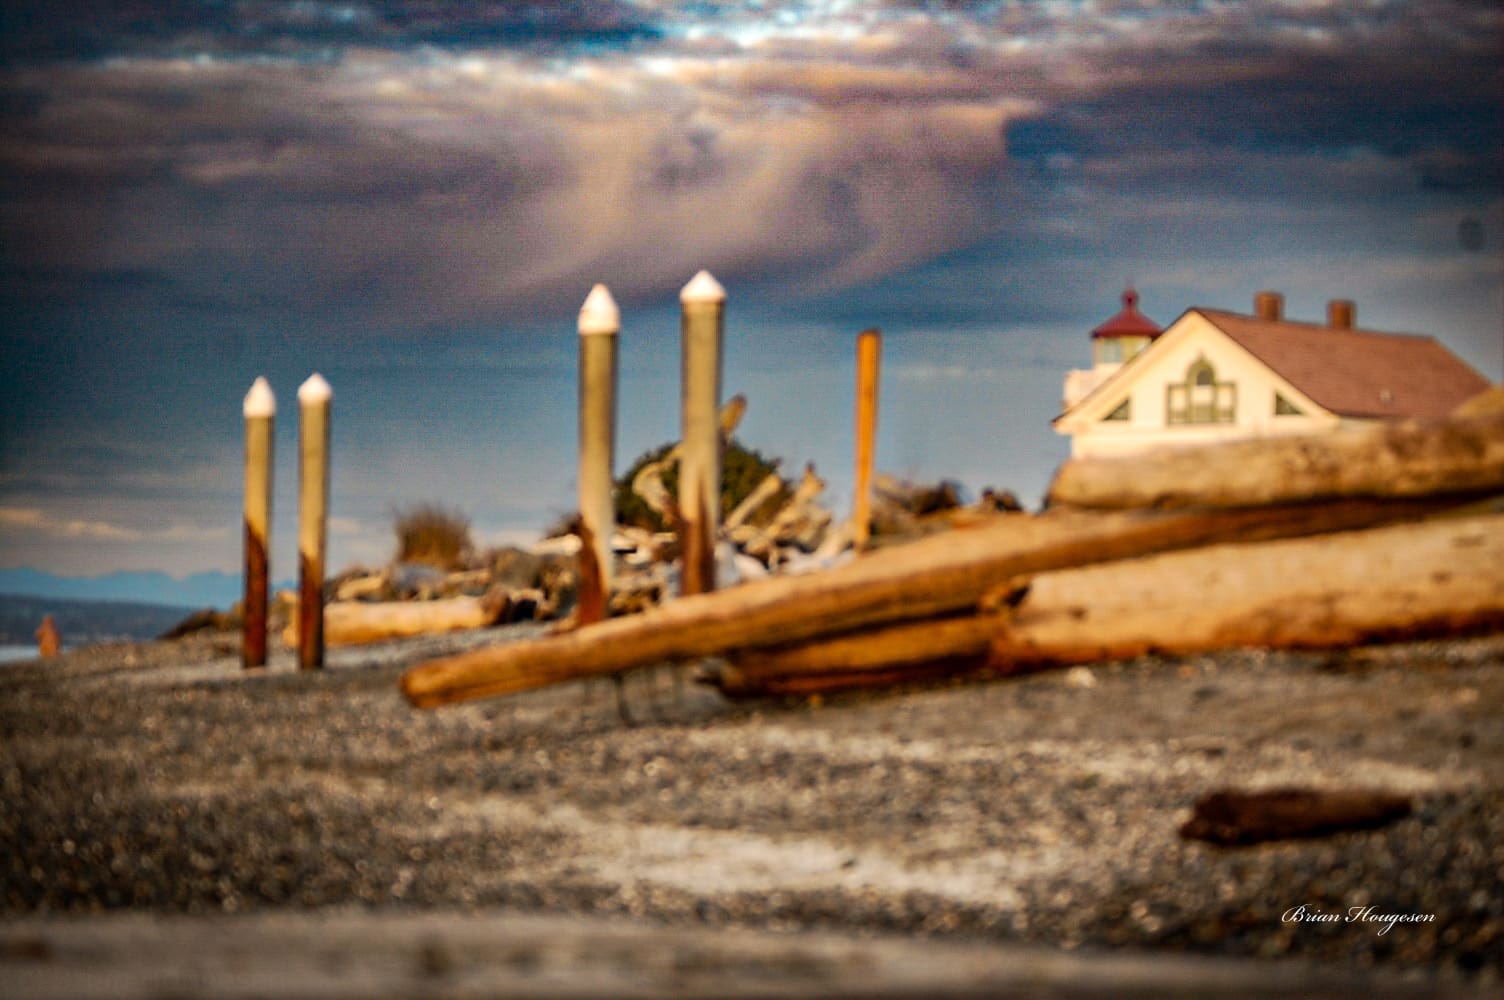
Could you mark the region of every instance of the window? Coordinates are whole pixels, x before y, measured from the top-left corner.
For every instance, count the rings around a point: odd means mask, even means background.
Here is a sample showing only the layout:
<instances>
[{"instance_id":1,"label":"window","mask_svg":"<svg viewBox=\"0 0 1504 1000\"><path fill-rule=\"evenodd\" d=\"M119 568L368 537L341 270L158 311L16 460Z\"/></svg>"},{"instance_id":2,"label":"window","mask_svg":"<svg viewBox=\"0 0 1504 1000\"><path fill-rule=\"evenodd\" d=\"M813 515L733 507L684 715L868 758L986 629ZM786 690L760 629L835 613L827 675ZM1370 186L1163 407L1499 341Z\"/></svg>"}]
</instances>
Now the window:
<instances>
[{"instance_id":1,"label":"window","mask_svg":"<svg viewBox=\"0 0 1504 1000\"><path fill-rule=\"evenodd\" d=\"M1230 424L1235 422L1236 410L1236 383L1218 381L1214 367L1202 356L1189 366L1183 382L1167 385L1167 423L1173 425L1198 424Z\"/></svg>"},{"instance_id":2,"label":"window","mask_svg":"<svg viewBox=\"0 0 1504 1000\"><path fill-rule=\"evenodd\" d=\"M1303 415L1304 411L1292 403L1281 394L1276 392L1274 399L1274 415L1280 416Z\"/></svg>"},{"instance_id":3,"label":"window","mask_svg":"<svg viewBox=\"0 0 1504 1000\"><path fill-rule=\"evenodd\" d=\"M1094 362L1098 364L1121 363L1131 360L1150 343L1149 337L1119 336L1097 338L1094 343Z\"/></svg>"},{"instance_id":4,"label":"window","mask_svg":"<svg viewBox=\"0 0 1504 1000\"><path fill-rule=\"evenodd\" d=\"M1102 419L1104 421L1127 421L1131 420L1131 397L1125 399Z\"/></svg>"}]
</instances>

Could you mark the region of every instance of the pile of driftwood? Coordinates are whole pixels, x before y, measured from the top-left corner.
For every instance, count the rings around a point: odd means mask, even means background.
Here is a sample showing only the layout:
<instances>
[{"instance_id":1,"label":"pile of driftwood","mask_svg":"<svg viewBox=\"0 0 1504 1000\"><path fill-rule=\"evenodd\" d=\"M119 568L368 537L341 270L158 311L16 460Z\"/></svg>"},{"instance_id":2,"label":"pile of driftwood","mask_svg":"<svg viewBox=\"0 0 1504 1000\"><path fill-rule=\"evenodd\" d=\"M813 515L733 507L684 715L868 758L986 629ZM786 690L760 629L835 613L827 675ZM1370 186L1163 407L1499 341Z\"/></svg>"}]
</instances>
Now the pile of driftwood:
<instances>
[{"instance_id":1,"label":"pile of driftwood","mask_svg":"<svg viewBox=\"0 0 1504 1000\"><path fill-rule=\"evenodd\" d=\"M483 555L462 569L446 572L421 564L399 563L378 570L352 569L330 582L323 622L327 646L355 645L408 636L490 627L528 621L554 622L567 614L577 596L579 538L567 532L543 541L534 551L506 547ZM849 523L838 523L820 501L826 485L811 464L795 484L773 471L723 519L717 576L726 585L782 574L805 573L833 566L853 548ZM979 505L963 506L954 483L920 486L880 475L874 482L872 543L889 544L942 530L989 512L1020 509L1013 495L985 493ZM677 592L678 533L620 525L611 538L616 570L607 605L612 618L639 613L664 603ZM636 472L630 487L669 525L676 524L679 511L663 478L680 457L677 446ZM737 395L721 412L721 433L728 442L746 409L746 398ZM282 613L284 643L297 645L297 614Z\"/></svg>"},{"instance_id":2,"label":"pile of driftwood","mask_svg":"<svg viewBox=\"0 0 1504 1000\"><path fill-rule=\"evenodd\" d=\"M405 673L401 687L413 705L428 707L674 661L719 657L725 663L712 680L733 696L802 694L978 674L999 674L1159 651L1177 653L1238 646L1321 647L1504 627L1504 401L1495 389L1444 422L1395 422L1304 437L1253 439L1111 460L1078 460L1062 466L1041 516L1003 513L961 520L948 531L877 550L823 572L764 579L533 641L508 644L424 663Z\"/></svg>"},{"instance_id":3,"label":"pile of driftwood","mask_svg":"<svg viewBox=\"0 0 1504 1000\"><path fill-rule=\"evenodd\" d=\"M797 574L831 567L852 549L855 539L849 521L837 521L821 501L826 485L811 463L795 483L787 482L776 470L770 473L723 518L717 576L722 583L737 583L778 574ZM946 482L925 486L881 475L873 481L871 539L880 546L946 529L955 521L979 513L1022 509L1013 494L986 490L977 505L963 506L958 485ZM657 605L673 595L680 537L675 530L659 532L619 525L611 542L618 564L608 605L613 616L636 613ZM665 484L665 475L681 457L677 446L636 471L630 488L671 528L680 522L676 499ZM727 444L748 407L745 397L737 395L721 411L721 434Z\"/></svg>"}]
</instances>

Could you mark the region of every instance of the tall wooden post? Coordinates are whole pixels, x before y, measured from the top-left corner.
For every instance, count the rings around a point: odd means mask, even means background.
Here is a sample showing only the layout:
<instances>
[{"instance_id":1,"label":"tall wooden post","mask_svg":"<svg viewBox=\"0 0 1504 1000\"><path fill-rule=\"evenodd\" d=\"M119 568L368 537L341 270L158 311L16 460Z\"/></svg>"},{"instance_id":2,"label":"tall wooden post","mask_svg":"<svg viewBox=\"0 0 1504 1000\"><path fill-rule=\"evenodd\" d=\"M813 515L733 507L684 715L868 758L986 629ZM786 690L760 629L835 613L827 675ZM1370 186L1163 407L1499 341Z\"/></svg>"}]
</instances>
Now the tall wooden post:
<instances>
[{"instance_id":1,"label":"tall wooden post","mask_svg":"<svg viewBox=\"0 0 1504 1000\"><path fill-rule=\"evenodd\" d=\"M720 516L721 450L722 444L719 417L725 291L708 271L701 270L681 291L681 371L682 445L679 485L680 526L682 558L681 593L686 595L710 592L715 589L715 544Z\"/></svg>"},{"instance_id":2,"label":"tall wooden post","mask_svg":"<svg viewBox=\"0 0 1504 1000\"><path fill-rule=\"evenodd\" d=\"M577 620L582 625L606 619L613 572L611 540L615 520L613 491L614 440L620 316L617 305L605 284L595 285L579 312L579 450L578 483L581 526L580 579Z\"/></svg>"},{"instance_id":3,"label":"tall wooden post","mask_svg":"<svg viewBox=\"0 0 1504 1000\"><path fill-rule=\"evenodd\" d=\"M857 341L857 353L854 498L852 520L853 543L857 549L864 548L870 538L871 518L871 485L874 467L875 444L878 408L878 392L881 346L881 333L874 328L859 333Z\"/></svg>"},{"instance_id":4,"label":"tall wooden post","mask_svg":"<svg viewBox=\"0 0 1504 1000\"><path fill-rule=\"evenodd\" d=\"M306 380L297 392L300 405L300 508L299 547L300 577L299 626L299 667L304 670L321 669L324 664L324 612L323 595L327 541L331 386L321 375L315 373Z\"/></svg>"},{"instance_id":5,"label":"tall wooden post","mask_svg":"<svg viewBox=\"0 0 1504 1000\"><path fill-rule=\"evenodd\" d=\"M275 397L264 377L258 377L243 400L245 429L244 516L244 576L242 662L245 669L261 667L267 663L267 624L269 581L269 530L272 492L272 456Z\"/></svg>"}]
</instances>

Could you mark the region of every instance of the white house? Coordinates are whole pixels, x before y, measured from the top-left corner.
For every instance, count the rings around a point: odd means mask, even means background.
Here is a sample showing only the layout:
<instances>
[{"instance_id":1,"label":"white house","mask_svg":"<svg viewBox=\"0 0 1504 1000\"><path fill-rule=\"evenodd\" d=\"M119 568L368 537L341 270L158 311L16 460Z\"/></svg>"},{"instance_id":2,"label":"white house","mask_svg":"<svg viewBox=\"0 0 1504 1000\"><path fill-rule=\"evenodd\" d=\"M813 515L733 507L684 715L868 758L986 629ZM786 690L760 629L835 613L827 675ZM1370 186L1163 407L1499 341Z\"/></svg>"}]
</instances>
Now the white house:
<instances>
[{"instance_id":1,"label":"white house","mask_svg":"<svg viewBox=\"0 0 1504 1000\"><path fill-rule=\"evenodd\" d=\"M1332 301L1326 325L1284 320L1283 299L1277 292L1259 292L1253 316L1193 307L1162 331L1136 310L1136 293L1125 292L1123 311L1093 331L1094 367L1066 375L1063 412L1053 422L1058 433L1072 436L1072 455L1117 455L1157 446L1196 443L1225 438L1308 432L1346 424L1404 417L1441 417L1491 383L1432 337L1356 330L1351 301Z\"/></svg>"}]
</instances>

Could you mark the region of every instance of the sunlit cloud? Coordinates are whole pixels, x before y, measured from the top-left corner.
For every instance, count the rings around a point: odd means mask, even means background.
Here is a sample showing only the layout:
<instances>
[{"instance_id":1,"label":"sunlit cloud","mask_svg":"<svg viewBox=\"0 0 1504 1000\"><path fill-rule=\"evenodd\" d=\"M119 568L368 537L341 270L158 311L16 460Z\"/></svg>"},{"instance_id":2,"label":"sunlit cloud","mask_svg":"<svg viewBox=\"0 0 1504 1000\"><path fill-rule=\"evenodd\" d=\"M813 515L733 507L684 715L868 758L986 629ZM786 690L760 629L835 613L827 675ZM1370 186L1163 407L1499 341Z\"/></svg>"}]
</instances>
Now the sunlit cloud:
<instances>
[{"instance_id":1,"label":"sunlit cloud","mask_svg":"<svg viewBox=\"0 0 1504 1000\"><path fill-rule=\"evenodd\" d=\"M142 536L141 532L102 521L75 519L60 519L36 508L0 507L0 532L21 533L64 539L85 539L109 541L138 541Z\"/></svg>"}]
</instances>

